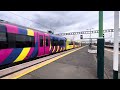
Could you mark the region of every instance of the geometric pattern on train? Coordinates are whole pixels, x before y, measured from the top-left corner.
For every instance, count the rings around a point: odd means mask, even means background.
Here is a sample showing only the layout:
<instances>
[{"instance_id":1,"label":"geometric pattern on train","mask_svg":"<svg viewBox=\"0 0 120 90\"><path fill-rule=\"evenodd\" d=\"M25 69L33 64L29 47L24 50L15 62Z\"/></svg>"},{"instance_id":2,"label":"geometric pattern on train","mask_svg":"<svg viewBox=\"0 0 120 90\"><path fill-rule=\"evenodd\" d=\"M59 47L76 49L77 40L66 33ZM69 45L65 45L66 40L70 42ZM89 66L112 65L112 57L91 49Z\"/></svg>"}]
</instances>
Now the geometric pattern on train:
<instances>
[{"instance_id":1,"label":"geometric pattern on train","mask_svg":"<svg viewBox=\"0 0 120 90\"><path fill-rule=\"evenodd\" d=\"M27 55L28 56L31 56L32 53L36 52L36 50L32 50L35 48L28 47L26 48L13 48L12 52L10 54L2 63L3 64L8 64L9 63L21 61L25 59ZM21 34L26 35L34 36L34 31L29 29L28 30L20 29L22 28L17 28L18 32L17 34Z\"/></svg>"}]
</instances>

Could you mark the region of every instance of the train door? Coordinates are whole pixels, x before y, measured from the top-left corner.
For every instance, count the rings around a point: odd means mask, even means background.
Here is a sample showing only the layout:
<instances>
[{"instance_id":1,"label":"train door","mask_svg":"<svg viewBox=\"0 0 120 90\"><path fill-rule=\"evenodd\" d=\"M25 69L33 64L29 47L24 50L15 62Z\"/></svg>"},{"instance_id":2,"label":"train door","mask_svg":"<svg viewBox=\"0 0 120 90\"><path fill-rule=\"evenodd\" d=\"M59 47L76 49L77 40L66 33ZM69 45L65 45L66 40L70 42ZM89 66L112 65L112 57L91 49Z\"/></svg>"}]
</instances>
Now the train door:
<instances>
[{"instance_id":1,"label":"train door","mask_svg":"<svg viewBox=\"0 0 120 90\"><path fill-rule=\"evenodd\" d=\"M44 37L46 38L44 38L45 44L45 54L50 54L50 49L49 51L50 47L50 36L47 34L46 33Z\"/></svg>"},{"instance_id":2,"label":"train door","mask_svg":"<svg viewBox=\"0 0 120 90\"><path fill-rule=\"evenodd\" d=\"M38 36L38 56L43 56L45 53L44 47L45 48L44 42L44 38L45 38L43 33L39 33Z\"/></svg>"}]
</instances>

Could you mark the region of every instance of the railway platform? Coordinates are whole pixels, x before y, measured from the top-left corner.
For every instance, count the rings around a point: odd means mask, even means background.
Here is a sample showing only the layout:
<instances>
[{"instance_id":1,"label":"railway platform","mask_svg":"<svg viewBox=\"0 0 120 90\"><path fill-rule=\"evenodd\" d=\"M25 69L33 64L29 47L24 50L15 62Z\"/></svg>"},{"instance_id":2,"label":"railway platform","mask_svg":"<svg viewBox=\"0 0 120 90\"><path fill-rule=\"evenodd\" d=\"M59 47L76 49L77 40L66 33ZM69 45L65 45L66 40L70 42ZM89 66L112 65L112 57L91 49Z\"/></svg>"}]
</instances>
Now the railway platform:
<instances>
[{"instance_id":1,"label":"railway platform","mask_svg":"<svg viewBox=\"0 0 120 90\"><path fill-rule=\"evenodd\" d=\"M90 53L88 52L89 46L87 45L79 48L73 49L58 53L51 55L50 55L34 60L24 63L7 68L0 70L0 79L98 79L97 76L97 57L96 59L97 54L95 53ZM113 70L112 66L113 62L113 50L108 48L105 48L104 63L104 79L112 79L113 75ZM96 48L96 46L91 47L95 49L93 49L94 51ZM119 63L119 70L120 68L120 61ZM119 53L119 58L120 56L120 51ZM119 79L120 77L120 72L119 74Z\"/></svg>"},{"instance_id":2,"label":"railway platform","mask_svg":"<svg viewBox=\"0 0 120 90\"><path fill-rule=\"evenodd\" d=\"M88 46L84 46L75 51L65 56L60 58L55 61L50 63L50 64L44 66L25 75L24 75L21 77L17 79L97 79L96 72L97 72L96 69L96 59L95 54L92 54L88 53Z\"/></svg>"}]
</instances>

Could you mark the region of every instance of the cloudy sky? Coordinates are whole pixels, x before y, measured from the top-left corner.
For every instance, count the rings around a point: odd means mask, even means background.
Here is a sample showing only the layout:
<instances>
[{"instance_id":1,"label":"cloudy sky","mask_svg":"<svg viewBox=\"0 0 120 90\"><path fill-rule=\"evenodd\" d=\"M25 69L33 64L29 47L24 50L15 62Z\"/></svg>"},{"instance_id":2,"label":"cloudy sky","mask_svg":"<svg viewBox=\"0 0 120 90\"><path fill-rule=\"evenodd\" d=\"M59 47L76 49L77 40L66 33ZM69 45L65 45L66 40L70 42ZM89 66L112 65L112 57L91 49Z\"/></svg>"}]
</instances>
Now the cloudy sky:
<instances>
[{"instance_id":1,"label":"cloudy sky","mask_svg":"<svg viewBox=\"0 0 120 90\"><path fill-rule=\"evenodd\" d=\"M47 32L47 30L54 30L55 35L56 34L58 33L73 32L86 31L86 29L95 28L92 30L98 30L98 11L0 11L0 19L1 19L18 24L33 28L43 31ZM104 11L104 29L113 29L114 27L114 12L112 11ZM106 33L105 36L106 40L113 40L113 33ZM74 38L75 40L79 40L80 36L79 38L80 35L74 35L76 36L70 35L72 36L65 36L65 37L73 39ZM98 37L98 34L92 34L93 39ZM85 38L89 38L89 35L87 34L82 36Z\"/></svg>"}]
</instances>

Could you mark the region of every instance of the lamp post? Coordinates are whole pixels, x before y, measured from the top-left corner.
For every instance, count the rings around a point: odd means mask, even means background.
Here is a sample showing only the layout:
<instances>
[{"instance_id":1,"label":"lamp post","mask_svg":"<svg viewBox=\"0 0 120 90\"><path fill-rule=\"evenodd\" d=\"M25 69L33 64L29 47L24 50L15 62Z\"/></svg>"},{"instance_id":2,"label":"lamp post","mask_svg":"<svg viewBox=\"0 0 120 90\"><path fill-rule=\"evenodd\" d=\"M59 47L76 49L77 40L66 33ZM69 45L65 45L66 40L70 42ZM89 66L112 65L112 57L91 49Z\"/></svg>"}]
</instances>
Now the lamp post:
<instances>
[{"instance_id":1,"label":"lamp post","mask_svg":"<svg viewBox=\"0 0 120 90\"><path fill-rule=\"evenodd\" d=\"M104 79L104 44L103 31L103 11L99 11L99 38L97 40L97 75L98 79Z\"/></svg>"},{"instance_id":2,"label":"lamp post","mask_svg":"<svg viewBox=\"0 0 120 90\"><path fill-rule=\"evenodd\" d=\"M90 30L90 40L89 43L90 41L89 48L91 49L92 42L91 35L91 30L95 28L89 28L91 29L87 29L85 30Z\"/></svg>"}]
</instances>

